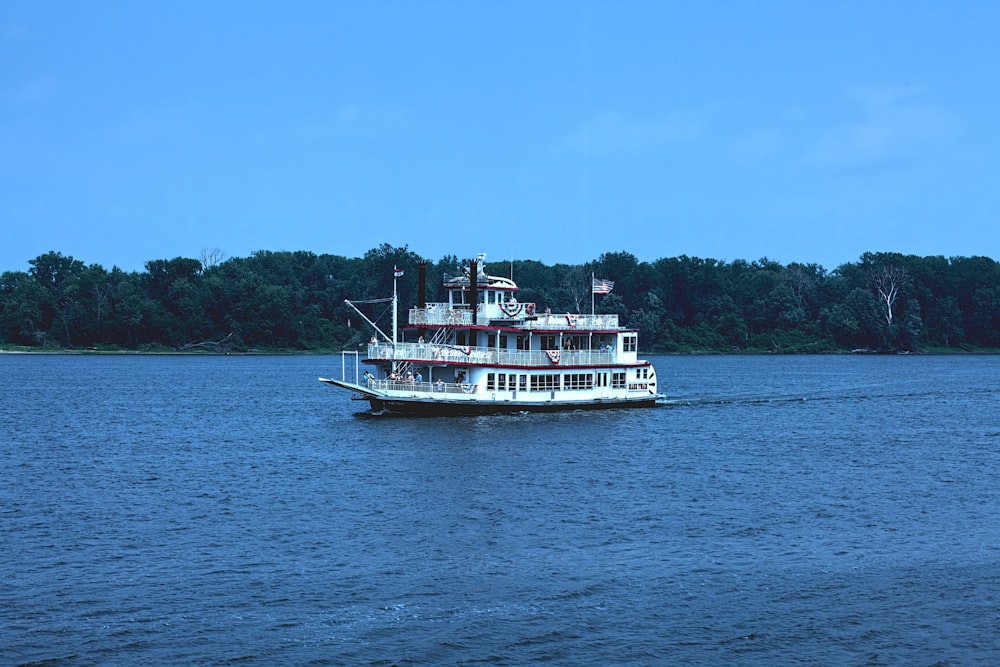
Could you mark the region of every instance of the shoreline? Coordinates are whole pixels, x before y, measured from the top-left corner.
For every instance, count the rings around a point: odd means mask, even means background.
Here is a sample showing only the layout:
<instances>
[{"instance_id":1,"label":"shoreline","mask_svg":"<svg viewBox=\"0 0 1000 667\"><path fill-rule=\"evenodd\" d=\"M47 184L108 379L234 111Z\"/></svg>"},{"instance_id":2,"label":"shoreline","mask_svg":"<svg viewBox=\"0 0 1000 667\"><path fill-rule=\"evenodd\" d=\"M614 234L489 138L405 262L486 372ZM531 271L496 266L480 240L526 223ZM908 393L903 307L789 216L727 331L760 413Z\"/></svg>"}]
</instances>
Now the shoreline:
<instances>
[{"instance_id":1,"label":"shoreline","mask_svg":"<svg viewBox=\"0 0 1000 667\"><path fill-rule=\"evenodd\" d=\"M190 351L168 350L45 349L34 349L20 346L14 349L0 348L0 354L21 355L71 355L120 356L331 356L340 354L343 350L276 350L216 351L194 350ZM926 351L904 352L857 350L831 350L816 352L800 352L796 351L776 352L769 350L748 350L736 351L730 350L652 351L645 351L640 354L663 356L865 356L933 356L1000 355L1000 348L988 348L969 350L957 348L934 348Z\"/></svg>"}]
</instances>

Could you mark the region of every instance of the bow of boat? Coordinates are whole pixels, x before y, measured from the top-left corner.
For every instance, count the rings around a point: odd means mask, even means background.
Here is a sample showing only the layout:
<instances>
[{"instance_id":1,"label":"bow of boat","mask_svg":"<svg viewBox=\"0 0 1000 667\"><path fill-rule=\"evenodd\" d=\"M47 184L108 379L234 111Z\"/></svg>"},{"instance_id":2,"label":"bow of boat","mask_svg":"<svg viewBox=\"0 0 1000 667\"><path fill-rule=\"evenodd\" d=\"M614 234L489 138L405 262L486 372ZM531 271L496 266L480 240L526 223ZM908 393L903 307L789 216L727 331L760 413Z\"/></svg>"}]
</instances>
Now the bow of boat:
<instances>
[{"instance_id":1,"label":"bow of boat","mask_svg":"<svg viewBox=\"0 0 1000 667\"><path fill-rule=\"evenodd\" d=\"M330 378L318 377L320 382L351 391L365 398L383 398L385 394L369 387L351 382Z\"/></svg>"}]
</instances>

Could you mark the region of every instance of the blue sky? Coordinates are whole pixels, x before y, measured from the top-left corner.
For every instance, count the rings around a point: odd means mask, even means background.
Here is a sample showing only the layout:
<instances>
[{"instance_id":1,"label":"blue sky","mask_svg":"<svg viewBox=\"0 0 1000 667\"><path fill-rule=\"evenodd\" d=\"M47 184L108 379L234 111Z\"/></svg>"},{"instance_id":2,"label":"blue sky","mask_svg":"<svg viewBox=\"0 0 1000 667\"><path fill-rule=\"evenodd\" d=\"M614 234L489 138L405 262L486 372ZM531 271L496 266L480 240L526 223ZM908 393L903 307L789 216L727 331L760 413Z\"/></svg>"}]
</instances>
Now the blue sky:
<instances>
[{"instance_id":1,"label":"blue sky","mask_svg":"<svg viewBox=\"0 0 1000 667\"><path fill-rule=\"evenodd\" d=\"M451 255L583 264L605 252L630 251L642 261L677 256L815 263L832 270L868 251L1000 258L1000 38L1000 2L706 0L702 2L145 2L8 0L0 17L0 270L27 270L29 260L52 249L86 262L140 271L148 259L199 256L204 248L244 257L256 250L298 250L356 256L387 242L434 260Z\"/></svg>"}]
</instances>

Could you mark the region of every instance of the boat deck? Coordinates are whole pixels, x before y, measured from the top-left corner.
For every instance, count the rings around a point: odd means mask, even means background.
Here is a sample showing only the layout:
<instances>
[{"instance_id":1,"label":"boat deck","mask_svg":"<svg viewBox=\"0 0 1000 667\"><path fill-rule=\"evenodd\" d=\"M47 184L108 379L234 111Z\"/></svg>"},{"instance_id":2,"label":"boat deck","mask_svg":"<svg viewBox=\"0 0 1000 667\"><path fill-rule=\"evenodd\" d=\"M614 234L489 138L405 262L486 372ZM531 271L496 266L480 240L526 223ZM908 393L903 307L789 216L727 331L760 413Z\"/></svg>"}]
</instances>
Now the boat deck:
<instances>
[{"instance_id":1,"label":"boat deck","mask_svg":"<svg viewBox=\"0 0 1000 667\"><path fill-rule=\"evenodd\" d=\"M371 343L368 347L368 358L373 361L408 361L416 363L468 364L470 365L531 368L561 366L599 366L621 365L622 359L609 350L558 350L540 351L476 348L442 344L416 343Z\"/></svg>"}]
</instances>

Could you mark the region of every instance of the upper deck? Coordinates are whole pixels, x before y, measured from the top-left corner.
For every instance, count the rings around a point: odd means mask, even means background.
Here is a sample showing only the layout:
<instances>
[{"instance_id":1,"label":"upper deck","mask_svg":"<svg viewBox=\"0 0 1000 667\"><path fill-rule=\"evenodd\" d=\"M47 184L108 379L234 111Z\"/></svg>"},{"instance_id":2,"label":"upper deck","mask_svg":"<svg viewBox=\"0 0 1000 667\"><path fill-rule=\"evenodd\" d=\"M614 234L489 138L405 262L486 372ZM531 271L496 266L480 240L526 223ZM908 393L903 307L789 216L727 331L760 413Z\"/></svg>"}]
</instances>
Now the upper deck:
<instances>
[{"instance_id":1,"label":"upper deck","mask_svg":"<svg viewBox=\"0 0 1000 667\"><path fill-rule=\"evenodd\" d=\"M478 326L488 326L529 330L564 331L621 331L617 314L570 314L536 313L535 304L510 301L503 302L487 301L476 304L475 322L471 305L442 303L429 303L423 308L412 308L409 312L409 324L415 326L465 327Z\"/></svg>"},{"instance_id":2,"label":"upper deck","mask_svg":"<svg viewBox=\"0 0 1000 667\"><path fill-rule=\"evenodd\" d=\"M479 347L467 347L445 344L403 343L371 343L368 347L368 358L372 360L390 360L439 364L457 364L464 365L531 368L547 368L579 366L605 366L637 363L635 355L620 354L608 349L564 350L522 350Z\"/></svg>"}]
</instances>

